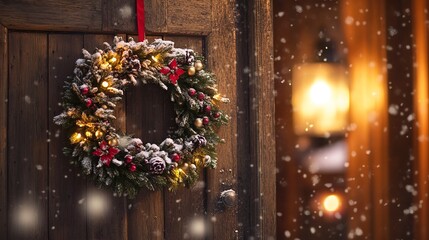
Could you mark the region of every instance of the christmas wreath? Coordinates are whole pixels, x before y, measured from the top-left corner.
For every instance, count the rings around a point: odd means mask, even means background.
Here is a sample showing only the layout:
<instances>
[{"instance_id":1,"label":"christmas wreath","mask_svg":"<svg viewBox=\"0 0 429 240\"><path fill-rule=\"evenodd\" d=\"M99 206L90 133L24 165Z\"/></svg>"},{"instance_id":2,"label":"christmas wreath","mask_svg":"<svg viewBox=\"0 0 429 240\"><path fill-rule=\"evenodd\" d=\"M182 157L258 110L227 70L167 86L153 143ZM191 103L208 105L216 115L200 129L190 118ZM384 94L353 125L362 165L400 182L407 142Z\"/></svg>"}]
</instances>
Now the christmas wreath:
<instances>
[{"instance_id":1,"label":"christmas wreath","mask_svg":"<svg viewBox=\"0 0 429 240\"><path fill-rule=\"evenodd\" d=\"M90 176L98 186L112 189L116 195L132 197L143 187L152 190L164 187L171 189L181 186L191 186L199 177L198 171L205 167L215 168L217 159L215 148L218 143L222 141L215 131L219 126L228 123L228 116L219 109L219 103L230 101L218 94L215 76L211 72L204 70L203 58L189 49L174 48L174 42L158 39L151 43L147 41L137 42L130 38L128 42L115 36L113 46L104 42L104 50L98 49L92 54L83 48L83 59L77 59L73 77L65 82L62 106L64 111L53 119L55 123L68 129L71 146L64 149L65 154L72 157L72 162L81 166L84 174ZM171 95L176 115L176 129L160 144L144 143L138 138L119 133L112 123L115 107L122 98L125 90L128 86L137 84L139 80L144 84L151 83L158 85Z\"/></svg>"}]
</instances>

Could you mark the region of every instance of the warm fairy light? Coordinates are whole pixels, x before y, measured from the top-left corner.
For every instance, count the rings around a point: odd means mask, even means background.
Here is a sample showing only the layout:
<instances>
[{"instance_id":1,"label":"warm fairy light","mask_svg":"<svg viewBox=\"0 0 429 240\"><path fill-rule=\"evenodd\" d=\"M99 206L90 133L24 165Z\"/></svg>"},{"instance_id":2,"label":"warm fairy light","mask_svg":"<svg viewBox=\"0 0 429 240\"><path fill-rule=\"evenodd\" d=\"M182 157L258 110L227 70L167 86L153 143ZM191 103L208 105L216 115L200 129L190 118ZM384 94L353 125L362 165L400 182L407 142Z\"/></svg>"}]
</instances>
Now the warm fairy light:
<instances>
[{"instance_id":1,"label":"warm fairy light","mask_svg":"<svg viewBox=\"0 0 429 240\"><path fill-rule=\"evenodd\" d=\"M85 132L85 136L89 138L92 137L93 134L91 133L93 132L87 131Z\"/></svg>"},{"instance_id":2,"label":"warm fairy light","mask_svg":"<svg viewBox=\"0 0 429 240\"><path fill-rule=\"evenodd\" d=\"M103 81L101 84L102 87L107 88L109 85L110 84L106 81Z\"/></svg>"},{"instance_id":3,"label":"warm fairy light","mask_svg":"<svg viewBox=\"0 0 429 240\"><path fill-rule=\"evenodd\" d=\"M113 63L117 61L118 60L114 57L113 57L108 61L111 63Z\"/></svg>"},{"instance_id":4,"label":"warm fairy light","mask_svg":"<svg viewBox=\"0 0 429 240\"><path fill-rule=\"evenodd\" d=\"M338 196L334 194L331 194L327 196L323 199L323 207L325 211L330 212L334 212L338 211L341 205L341 200Z\"/></svg>"},{"instance_id":5,"label":"warm fairy light","mask_svg":"<svg viewBox=\"0 0 429 240\"><path fill-rule=\"evenodd\" d=\"M70 138L70 140L72 143L73 144L80 142L82 139L82 134L77 132L73 134Z\"/></svg>"},{"instance_id":6,"label":"warm fairy light","mask_svg":"<svg viewBox=\"0 0 429 240\"><path fill-rule=\"evenodd\" d=\"M153 56L151 56L152 60L156 63L159 63L159 59L157 57Z\"/></svg>"}]
</instances>

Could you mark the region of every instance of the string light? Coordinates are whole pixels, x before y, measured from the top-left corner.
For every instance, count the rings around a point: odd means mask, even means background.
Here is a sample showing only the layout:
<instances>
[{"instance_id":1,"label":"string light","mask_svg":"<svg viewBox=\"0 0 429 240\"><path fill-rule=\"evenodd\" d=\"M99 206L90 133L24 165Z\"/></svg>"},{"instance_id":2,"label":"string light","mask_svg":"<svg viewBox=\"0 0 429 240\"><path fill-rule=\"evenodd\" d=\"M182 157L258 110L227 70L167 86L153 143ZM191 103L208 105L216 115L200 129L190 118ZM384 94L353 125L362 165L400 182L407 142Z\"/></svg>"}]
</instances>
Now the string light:
<instances>
[{"instance_id":1,"label":"string light","mask_svg":"<svg viewBox=\"0 0 429 240\"><path fill-rule=\"evenodd\" d=\"M109 85L110 84L106 81L103 81L101 84L102 87L107 88Z\"/></svg>"},{"instance_id":2,"label":"string light","mask_svg":"<svg viewBox=\"0 0 429 240\"><path fill-rule=\"evenodd\" d=\"M87 131L85 132L85 136L89 138L92 137L93 134L91 133L93 132Z\"/></svg>"}]
</instances>

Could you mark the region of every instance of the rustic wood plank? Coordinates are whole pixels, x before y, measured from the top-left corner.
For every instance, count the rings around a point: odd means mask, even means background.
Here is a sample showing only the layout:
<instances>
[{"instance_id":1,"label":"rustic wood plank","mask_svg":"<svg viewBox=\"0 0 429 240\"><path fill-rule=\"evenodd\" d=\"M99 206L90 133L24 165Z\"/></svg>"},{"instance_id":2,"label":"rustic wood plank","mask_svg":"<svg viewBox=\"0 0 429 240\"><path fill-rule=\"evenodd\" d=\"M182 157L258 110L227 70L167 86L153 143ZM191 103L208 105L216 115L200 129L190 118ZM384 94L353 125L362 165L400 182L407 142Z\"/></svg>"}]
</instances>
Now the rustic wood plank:
<instances>
[{"instance_id":1,"label":"rustic wood plank","mask_svg":"<svg viewBox=\"0 0 429 240\"><path fill-rule=\"evenodd\" d=\"M429 174L429 149L428 145L429 127L429 112L427 103L429 96L429 87L427 79L429 78L428 67L429 62L428 55L429 51L428 44L428 31L426 23L428 19L426 11L429 3L425 0L414 0L411 7L413 19L412 24L414 48L413 46L414 71L413 88L415 91L413 101L415 115L414 140L414 153L417 160L414 166L418 175L414 179L417 184L417 195L414 200L414 204L418 204L419 207L418 216L415 220L414 230L415 232L415 239L423 240L429 238L429 229L423 226L429 225L429 205L428 198L429 190L427 177Z\"/></svg>"},{"instance_id":2,"label":"rustic wood plank","mask_svg":"<svg viewBox=\"0 0 429 240\"><path fill-rule=\"evenodd\" d=\"M413 231L409 228L413 222L414 214L404 214L404 210L401 206L413 206L413 196L407 190L407 186L412 186L414 182L412 170L413 166L411 159L413 146L413 128L414 122L406 120L413 112L413 99L412 95L414 88L412 81L414 77L413 68L413 52L405 47L399 47L408 44L412 45L412 26L403 27L402 23L411 23L412 13L405 9L411 9L411 1L403 0L391 2L386 7L386 25L390 26L394 29L401 29L400 34L391 35L387 35L386 41L386 45L394 47L393 51L387 51L387 61L392 67L388 69L389 88L388 95L389 102L387 106L393 106L398 112L398 114L389 114L389 143L389 153L390 157L389 170L389 184L390 198L392 202L389 207L390 215L390 236L394 236L398 239L416 239L413 235ZM400 13L402 17L398 18L397 13Z\"/></svg>"},{"instance_id":3,"label":"rustic wood plank","mask_svg":"<svg viewBox=\"0 0 429 240\"><path fill-rule=\"evenodd\" d=\"M273 57L272 6L270 0L255 0L249 2L250 11L250 29L249 56L255 55L255 57L251 57L249 66L252 77L250 81L249 101L253 101L252 110L250 116L250 128L251 161L255 166L251 173L255 188L251 193L251 199L256 199L253 208L251 206L251 224L250 229L254 228L256 237L264 239L274 238L276 231L276 201L275 182L276 178L275 151L275 139L274 112L275 108L274 89Z\"/></svg>"},{"instance_id":4,"label":"rustic wood plank","mask_svg":"<svg viewBox=\"0 0 429 240\"><path fill-rule=\"evenodd\" d=\"M102 30L109 32L137 32L136 25L136 8L135 4L136 0L102 0L102 20L103 18L102 25ZM152 16L146 16L146 20L147 19ZM147 6L144 7L147 8Z\"/></svg>"},{"instance_id":5,"label":"rustic wood plank","mask_svg":"<svg viewBox=\"0 0 429 240\"><path fill-rule=\"evenodd\" d=\"M7 202L8 198L7 191L8 183L7 176L7 137L8 93L8 30L4 26L0 25L0 144L1 142L0 149L0 229L3 229L1 234L0 239L7 239Z\"/></svg>"},{"instance_id":6,"label":"rustic wood plank","mask_svg":"<svg viewBox=\"0 0 429 240\"><path fill-rule=\"evenodd\" d=\"M236 110L237 98L237 71L235 63L236 50L235 17L235 3L230 1L213 1L211 11L213 20L212 27L212 31L207 38L207 47L208 65L209 69L215 73L218 80L218 89L220 94L224 94L232 100L229 104L221 106L223 110L232 117L228 126L219 131L220 136L225 139L226 144L220 144L217 148L219 160L218 161L217 169L208 171L207 184L207 205L208 216L212 221L211 232L208 239L235 239L242 234L238 232L237 212L238 208L236 205L222 212L218 210L218 203L221 192L230 189L237 191L237 161L248 161L248 159L242 159L237 154L237 146L240 141L240 136L236 136L237 130L237 114Z\"/></svg>"},{"instance_id":7,"label":"rustic wood plank","mask_svg":"<svg viewBox=\"0 0 429 240\"><path fill-rule=\"evenodd\" d=\"M128 89L126 93L127 103L126 109L127 117L127 134L140 138L144 143L151 142L159 144L162 140L166 138L169 127L175 122L163 114L167 112L173 113L173 104L170 102L168 94L158 86L152 85L140 85ZM162 190L153 192L143 189L134 199L129 201L130 207L128 211L128 236L130 240L139 239L163 239L164 233L164 198ZM146 37L150 41L160 37ZM130 36L137 40L137 36Z\"/></svg>"},{"instance_id":8,"label":"rustic wood plank","mask_svg":"<svg viewBox=\"0 0 429 240\"><path fill-rule=\"evenodd\" d=\"M194 223L204 216L205 209L204 202L205 193L204 188L205 185L203 172L201 172L199 181L197 182L195 186L190 189L179 189L173 192L166 190L164 192L165 226L167 226L164 236L165 239L175 239L189 237L194 239L193 233L189 231L189 225ZM192 49L199 54L203 54L203 41L202 37L180 37L178 36L174 37L166 36L166 40L170 40L175 43L175 47ZM169 113L173 118L175 113L170 112ZM173 227L167 227L169 226L175 226Z\"/></svg>"},{"instance_id":9,"label":"rustic wood plank","mask_svg":"<svg viewBox=\"0 0 429 240\"><path fill-rule=\"evenodd\" d=\"M115 197L109 193L106 193L104 199L109 206L109 209L103 218L99 219L89 217L88 220L87 237L90 239L127 239L127 227L128 223L127 218L127 202L125 198L121 197ZM91 52L93 52L95 48L103 48L103 42L107 42L111 44L113 41L113 35L108 35L86 34L84 37L84 48ZM114 124L124 131L126 130L125 126L124 118L125 114L124 109L125 100L122 104L118 104L115 115L119 118ZM91 182L88 182L88 188L90 192L95 191L94 187Z\"/></svg>"},{"instance_id":10,"label":"rustic wood plank","mask_svg":"<svg viewBox=\"0 0 429 240\"><path fill-rule=\"evenodd\" d=\"M167 31L167 7L168 1L162 0L146 0L145 3L145 7L146 27L146 31L149 33L163 33Z\"/></svg>"},{"instance_id":11,"label":"rustic wood plank","mask_svg":"<svg viewBox=\"0 0 429 240\"><path fill-rule=\"evenodd\" d=\"M49 43L48 55L49 61L49 119L49 160L49 183L50 187L49 200L49 228L51 229L50 236L53 239L86 239L86 215L82 204L79 204L80 200L85 198L86 194L86 181L76 167L70 164L70 159L64 156L61 149L69 144L67 134L60 126L56 125L52 122L53 117L61 113L63 109L60 105L64 82L67 78L73 74L76 59L80 58L82 54L81 50L83 47L83 36L76 34L50 34L48 39ZM73 219L73 224L70 223Z\"/></svg>"},{"instance_id":12,"label":"rustic wood plank","mask_svg":"<svg viewBox=\"0 0 429 240\"><path fill-rule=\"evenodd\" d=\"M8 141L9 152L8 157L8 191L10 219L9 218L10 239L19 239L23 237L30 239L48 239L48 166L48 146L47 142L48 118L47 98L48 94L47 67L47 35L39 33L26 33L14 32L9 34L9 86ZM16 224L16 218L21 213L30 215L34 225L30 228L23 227L24 223Z\"/></svg>"},{"instance_id":13,"label":"rustic wood plank","mask_svg":"<svg viewBox=\"0 0 429 240\"><path fill-rule=\"evenodd\" d=\"M101 0L91 1L82 0L70 1L47 0L43 1L23 0L16 1L0 0L0 23L9 28L26 30L69 31L101 31L102 21Z\"/></svg>"},{"instance_id":14,"label":"rustic wood plank","mask_svg":"<svg viewBox=\"0 0 429 240\"><path fill-rule=\"evenodd\" d=\"M167 33L170 34L176 33L181 34L198 34L196 35L204 34L208 34L212 28L212 1L188 0L168 0L166 6L166 15ZM227 20L233 23L232 17Z\"/></svg>"}]
</instances>

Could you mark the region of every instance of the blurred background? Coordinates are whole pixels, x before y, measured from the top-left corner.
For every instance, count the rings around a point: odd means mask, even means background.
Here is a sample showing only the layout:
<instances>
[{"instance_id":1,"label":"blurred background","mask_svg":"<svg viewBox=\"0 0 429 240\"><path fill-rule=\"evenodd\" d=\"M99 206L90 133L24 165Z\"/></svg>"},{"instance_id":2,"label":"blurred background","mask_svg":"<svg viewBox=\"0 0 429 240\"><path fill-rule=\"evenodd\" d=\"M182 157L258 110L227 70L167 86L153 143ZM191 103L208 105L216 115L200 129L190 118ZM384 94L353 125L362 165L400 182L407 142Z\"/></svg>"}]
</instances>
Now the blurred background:
<instances>
[{"instance_id":1,"label":"blurred background","mask_svg":"<svg viewBox=\"0 0 429 240\"><path fill-rule=\"evenodd\" d=\"M429 239L428 184L428 86L427 35L428 31L427 0L404 1L370 0L274 0L274 41L276 104L277 196L277 239Z\"/></svg>"}]
</instances>

